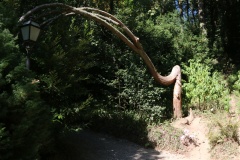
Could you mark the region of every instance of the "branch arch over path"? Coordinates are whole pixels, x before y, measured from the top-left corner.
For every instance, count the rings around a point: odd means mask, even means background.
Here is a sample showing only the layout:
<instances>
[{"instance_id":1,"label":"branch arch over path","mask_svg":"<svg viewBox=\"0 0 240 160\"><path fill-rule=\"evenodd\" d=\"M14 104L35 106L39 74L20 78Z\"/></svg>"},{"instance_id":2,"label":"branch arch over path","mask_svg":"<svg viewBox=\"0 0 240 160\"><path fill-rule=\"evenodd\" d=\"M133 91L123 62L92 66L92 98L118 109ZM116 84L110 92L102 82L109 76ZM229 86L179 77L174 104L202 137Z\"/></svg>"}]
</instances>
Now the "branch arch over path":
<instances>
[{"instance_id":1,"label":"branch arch over path","mask_svg":"<svg viewBox=\"0 0 240 160\"><path fill-rule=\"evenodd\" d=\"M19 19L19 23L23 23L26 19L36 14L37 19L44 19L48 18L40 24L43 26L50 23L54 20L62 16L75 15L80 15L84 17L97 22L104 26L112 32L134 51L139 54L147 66L151 74L156 81L161 84L167 86L175 83L173 94L173 106L174 118L181 118L182 116L181 101L182 103L181 94L181 87L182 89L181 80L181 68L177 65L173 67L171 73L167 76L163 76L158 73L156 69L151 60L144 50L140 42L139 43L139 38L134 35L128 28L127 26L118 19L112 15L104 11L98 9L87 7L81 7L77 8L65 4L59 3L52 3L40 5L31 10L30 10ZM123 32L118 29L119 27Z\"/></svg>"}]
</instances>

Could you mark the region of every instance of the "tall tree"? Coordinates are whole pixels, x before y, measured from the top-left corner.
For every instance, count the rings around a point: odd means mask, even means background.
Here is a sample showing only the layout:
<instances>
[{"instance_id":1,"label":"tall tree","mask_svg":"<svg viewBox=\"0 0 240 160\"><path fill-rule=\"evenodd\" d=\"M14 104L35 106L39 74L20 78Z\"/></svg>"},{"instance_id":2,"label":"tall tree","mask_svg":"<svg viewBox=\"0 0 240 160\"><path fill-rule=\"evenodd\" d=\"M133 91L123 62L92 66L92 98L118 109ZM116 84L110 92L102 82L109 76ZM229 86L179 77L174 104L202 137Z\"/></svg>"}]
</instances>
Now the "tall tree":
<instances>
[{"instance_id":1,"label":"tall tree","mask_svg":"<svg viewBox=\"0 0 240 160\"><path fill-rule=\"evenodd\" d=\"M204 1L205 0L198 0L198 10L199 22L200 30L203 35L206 35L207 34L205 18L206 18L204 14L204 8L205 10L204 6L205 8Z\"/></svg>"}]
</instances>

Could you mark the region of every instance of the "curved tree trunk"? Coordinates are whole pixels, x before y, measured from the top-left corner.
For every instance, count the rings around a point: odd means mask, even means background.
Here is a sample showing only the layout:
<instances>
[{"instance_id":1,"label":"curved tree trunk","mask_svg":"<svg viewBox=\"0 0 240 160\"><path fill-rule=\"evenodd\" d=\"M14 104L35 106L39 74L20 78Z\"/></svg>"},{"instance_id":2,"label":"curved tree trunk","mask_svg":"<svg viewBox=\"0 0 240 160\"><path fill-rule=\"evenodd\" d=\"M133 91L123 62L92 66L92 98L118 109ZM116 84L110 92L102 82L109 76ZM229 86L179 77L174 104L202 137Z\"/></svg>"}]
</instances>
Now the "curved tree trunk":
<instances>
[{"instance_id":1,"label":"curved tree trunk","mask_svg":"<svg viewBox=\"0 0 240 160\"><path fill-rule=\"evenodd\" d=\"M54 11L49 11L49 8L55 9L58 14L53 17L49 17L47 21L43 22L42 24L50 23L57 18L61 16L66 16L74 14L83 16L99 23L104 26L111 31L125 43L134 51L139 54L147 66L150 72L156 81L163 85L167 86L175 83L173 94L173 104L174 118L182 118L181 103L181 70L179 65L174 66L171 72L168 76L163 76L158 73L150 58L148 56L144 50L140 42L139 43L139 38L134 35L122 22L112 15L104 11L92 8L87 7L83 7L77 8L63 4L59 3L53 3L49 4L44 4L37 7L29 11L19 19L20 24L28 17L41 10L47 9L48 8L47 12L50 12L48 16L52 16ZM117 27L122 28L126 35L125 35L117 29ZM45 17L48 14L44 13ZM60 7L62 9L59 11Z\"/></svg>"}]
</instances>

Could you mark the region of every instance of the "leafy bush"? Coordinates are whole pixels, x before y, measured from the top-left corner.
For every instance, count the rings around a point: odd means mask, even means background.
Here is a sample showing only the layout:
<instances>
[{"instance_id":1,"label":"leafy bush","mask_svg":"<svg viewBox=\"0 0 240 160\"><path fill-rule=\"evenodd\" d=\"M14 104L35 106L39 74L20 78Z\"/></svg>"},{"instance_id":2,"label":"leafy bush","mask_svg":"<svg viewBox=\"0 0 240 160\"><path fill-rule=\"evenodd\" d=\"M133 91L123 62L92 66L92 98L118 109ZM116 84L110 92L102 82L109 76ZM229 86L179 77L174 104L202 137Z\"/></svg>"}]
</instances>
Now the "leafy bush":
<instances>
[{"instance_id":1,"label":"leafy bush","mask_svg":"<svg viewBox=\"0 0 240 160\"><path fill-rule=\"evenodd\" d=\"M151 77L147 73L147 69L142 66L138 67L137 65L132 64L131 69L122 69L117 71L116 74L119 78L112 81L107 85L114 87L119 90L116 95L111 94L107 97L109 98L108 102L116 108L127 111L128 110L135 110L135 112L140 114L147 115L146 120L150 122L155 122L160 121L162 116L163 116L163 112L165 108L163 104L164 100L161 95L164 91L164 89L156 85Z\"/></svg>"},{"instance_id":2,"label":"leafy bush","mask_svg":"<svg viewBox=\"0 0 240 160\"><path fill-rule=\"evenodd\" d=\"M235 93L239 94L240 92L240 71L236 72L238 73L233 74L230 76L229 76L228 80L231 85L232 89L233 91L234 89Z\"/></svg>"},{"instance_id":3,"label":"leafy bush","mask_svg":"<svg viewBox=\"0 0 240 160\"><path fill-rule=\"evenodd\" d=\"M189 62L189 66L184 66L183 73L187 76L187 80L184 84L183 87L185 91L186 95L190 102L189 106L193 106L201 110L212 109L210 108L218 109L222 109L229 110L229 91L227 88L227 83L226 81L220 73L216 72L211 73L211 68L208 66L202 63L194 61L195 60L190 60Z\"/></svg>"}]
</instances>

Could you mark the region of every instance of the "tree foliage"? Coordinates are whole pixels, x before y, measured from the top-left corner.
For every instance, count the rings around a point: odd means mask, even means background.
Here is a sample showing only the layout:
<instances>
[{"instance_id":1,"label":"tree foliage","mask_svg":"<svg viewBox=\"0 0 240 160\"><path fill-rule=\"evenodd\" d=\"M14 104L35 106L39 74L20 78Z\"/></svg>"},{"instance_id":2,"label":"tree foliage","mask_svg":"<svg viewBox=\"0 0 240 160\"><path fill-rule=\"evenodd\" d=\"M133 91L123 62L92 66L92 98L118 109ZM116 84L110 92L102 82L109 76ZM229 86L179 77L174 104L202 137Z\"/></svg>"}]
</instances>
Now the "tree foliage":
<instances>
[{"instance_id":1,"label":"tree foliage","mask_svg":"<svg viewBox=\"0 0 240 160\"><path fill-rule=\"evenodd\" d=\"M228 87L232 84L235 90L239 90L238 69L239 55L239 14L239 1L235 0L230 1L224 0L203 1L183 0L174 1L170 0L118 0L77 0L73 1L65 0L22 1L2 0L0 4L0 113L0 159L26 159L49 158L49 154L57 153L55 139L67 129L74 129L81 124L96 127L97 122L110 122L112 126L125 118L124 124L120 125L121 134L126 127L126 133L130 134L131 126L144 122L153 123L160 122L167 118L171 117L172 109L172 88L161 86L155 83L147 68L138 55L134 54L126 45L102 26L78 16L61 17L44 28L38 41L34 47L31 56L31 71L25 68L24 48L20 36L18 38L19 29L16 25L20 16L37 5L55 2L63 3L77 7L84 6L95 7L111 13L127 25L133 33L139 37L143 47L161 74L168 75L172 67L177 64L184 67L183 79L185 80L184 88L185 106L195 106L202 109L215 108L227 108ZM225 81L227 75L236 72L231 84ZM223 78L221 71L228 74ZM112 120L114 116L117 120Z\"/></svg>"},{"instance_id":2,"label":"tree foliage","mask_svg":"<svg viewBox=\"0 0 240 160\"><path fill-rule=\"evenodd\" d=\"M211 73L211 68L204 64L198 62L192 59L188 61L190 62L189 66L185 66L184 69L184 73L188 76L188 80L184 83L184 89L186 94L186 98L190 99L189 107L196 107L196 108L201 110L212 109L214 110L221 109L229 110L229 90L225 88L227 88L227 82L224 78L220 73L216 72Z\"/></svg>"},{"instance_id":3,"label":"tree foliage","mask_svg":"<svg viewBox=\"0 0 240 160\"><path fill-rule=\"evenodd\" d=\"M39 93L37 84L34 81L34 74L26 69L23 62L21 61L22 57L17 46L15 42L16 38L6 29L1 26L0 31L0 46L1 50L0 67L1 72L0 76L1 80L0 100L1 107L0 122L1 131L0 134L1 139L0 140L1 147L0 148L0 159L30 159L37 158L36 153L48 140L50 133L51 119L49 110L45 103L41 99Z\"/></svg>"}]
</instances>

